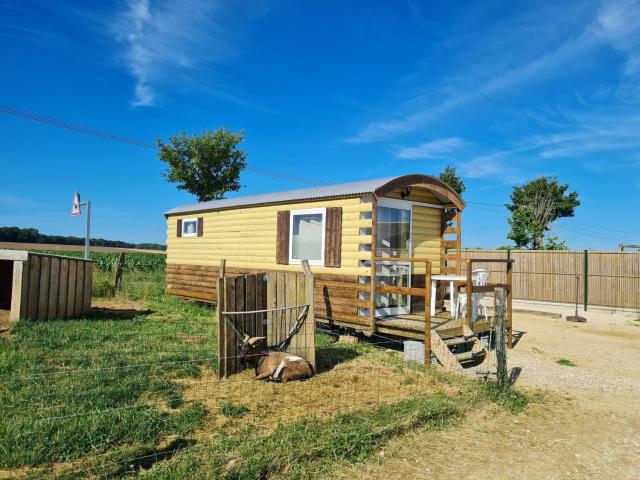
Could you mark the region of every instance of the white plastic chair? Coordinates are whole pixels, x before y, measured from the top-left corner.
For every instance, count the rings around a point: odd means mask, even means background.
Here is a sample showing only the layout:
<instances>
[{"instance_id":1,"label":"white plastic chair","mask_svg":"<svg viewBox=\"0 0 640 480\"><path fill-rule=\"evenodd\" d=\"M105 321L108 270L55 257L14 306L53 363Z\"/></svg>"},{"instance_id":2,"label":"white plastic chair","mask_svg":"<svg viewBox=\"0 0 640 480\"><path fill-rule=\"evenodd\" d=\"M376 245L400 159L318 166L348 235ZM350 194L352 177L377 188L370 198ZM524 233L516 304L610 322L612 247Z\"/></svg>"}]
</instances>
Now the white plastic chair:
<instances>
[{"instance_id":1,"label":"white plastic chair","mask_svg":"<svg viewBox=\"0 0 640 480\"><path fill-rule=\"evenodd\" d=\"M484 297L484 293L472 293L472 322L476 321L478 314L478 309L482 309L482 315L486 320L488 317L488 307L482 300ZM490 275L490 271L485 269L477 269L472 271L472 286L486 286ZM459 293L457 300L457 308L458 316L462 316L466 315L467 297L467 293Z\"/></svg>"}]
</instances>

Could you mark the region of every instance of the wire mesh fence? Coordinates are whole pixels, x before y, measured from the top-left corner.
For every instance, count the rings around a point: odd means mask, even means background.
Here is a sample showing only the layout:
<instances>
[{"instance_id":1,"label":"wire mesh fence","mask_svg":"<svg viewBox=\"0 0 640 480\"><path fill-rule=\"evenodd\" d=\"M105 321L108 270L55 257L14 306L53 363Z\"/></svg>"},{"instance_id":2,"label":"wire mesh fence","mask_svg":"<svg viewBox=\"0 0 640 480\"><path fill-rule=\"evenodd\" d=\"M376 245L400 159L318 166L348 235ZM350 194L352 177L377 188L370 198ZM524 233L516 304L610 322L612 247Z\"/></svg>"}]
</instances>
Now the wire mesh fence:
<instances>
[{"instance_id":1,"label":"wire mesh fence","mask_svg":"<svg viewBox=\"0 0 640 480\"><path fill-rule=\"evenodd\" d=\"M384 405L393 405L442 390L442 386L424 369L408 367L402 360L402 340L381 337L358 337L358 343L344 343L339 331L321 328L312 332L313 338L300 339L316 346L316 366L313 377L308 380L284 383L256 380L254 370L244 369L226 379L218 379L219 356L214 309L160 297L146 307L134 309L127 301L110 309L103 307L93 316L82 320L61 322L19 323L9 337L2 339L0 362L3 378L0 391L4 411L0 425L0 466L4 474L53 476L109 478L144 473L156 463L194 449L206 449L222 435L230 442L245 437L248 429L257 437L266 438L289 425L304 426L311 418L318 422L334 422L336 417L356 412L371 412ZM341 429L336 427L335 438L339 437Z\"/></svg>"}]
</instances>

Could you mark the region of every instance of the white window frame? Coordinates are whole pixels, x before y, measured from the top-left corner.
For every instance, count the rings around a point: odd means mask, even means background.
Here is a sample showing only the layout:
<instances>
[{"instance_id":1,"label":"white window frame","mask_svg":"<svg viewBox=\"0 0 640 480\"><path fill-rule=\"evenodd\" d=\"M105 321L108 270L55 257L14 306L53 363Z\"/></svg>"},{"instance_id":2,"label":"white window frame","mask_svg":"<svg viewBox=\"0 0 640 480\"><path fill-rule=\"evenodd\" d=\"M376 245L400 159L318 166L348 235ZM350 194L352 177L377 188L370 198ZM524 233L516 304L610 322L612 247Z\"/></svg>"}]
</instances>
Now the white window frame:
<instances>
[{"instance_id":1,"label":"white window frame","mask_svg":"<svg viewBox=\"0 0 640 480\"><path fill-rule=\"evenodd\" d=\"M310 265L324 266L325 258L325 247L326 225L326 208L311 208L313 209L290 210L289 229L289 264L301 264L302 259L296 259L292 257L293 243L293 233L294 217L298 215L317 214L322 214L321 239L321 256L320 260L309 260Z\"/></svg>"},{"instance_id":2,"label":"white window frame","mask_svg":"<svg viewBox=\"0 0 640 480\"><path fill-rule=\"evenodd\" d=\"M185 219L182 220L182 237L197 237L198 235L198 220L196 216L195 218L191 218ZM187 222L195 222L196 227L194 233L186 233L185 231L185 227Z\"/></svg>"}]
</instances>

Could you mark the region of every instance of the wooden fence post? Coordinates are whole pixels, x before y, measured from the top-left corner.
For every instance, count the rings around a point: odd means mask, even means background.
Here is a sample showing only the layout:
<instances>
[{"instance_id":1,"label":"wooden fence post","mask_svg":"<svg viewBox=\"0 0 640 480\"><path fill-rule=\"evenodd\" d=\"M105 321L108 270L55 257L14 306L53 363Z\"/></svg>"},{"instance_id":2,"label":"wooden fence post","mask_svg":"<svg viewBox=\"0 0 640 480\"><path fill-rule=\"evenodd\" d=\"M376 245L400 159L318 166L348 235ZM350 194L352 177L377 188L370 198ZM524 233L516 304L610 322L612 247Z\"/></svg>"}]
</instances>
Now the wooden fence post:
<instances>
[{"instance_id":1,"label":"wooden fence post","mask_svg":"<svg viewBox=\"0 0 640 480\"><path fill-rule=\"evenodd\" d=\"M115 292L121 291L122 287L122 278L124 269L125 259L125 252L121 252L118 259L115 277L114 288Z\"/></svg>"},{"instance_id":2,"label":"wooden fence post","mask_svg":"<svg viewBox=\"0 0 640 480\"><path fill-rule=\"evenodd\" d=\"M425 299L424 330L424 349L423 356L424 354L423 362L424 366L429 366L431 363L431 314L430 310L431 302L431 262L427 261L425 264L425 291L424 295Z\"/></svg>"},{"instance_id":3,"label":"wooden fence post","mask_svg":"<svg viewBox=\"0 0 640 480\"><path fill-rule=\"evenodd\" d=\"M506 290L500 286L495 289L495 323L494 330L496 346L495 348L496 352L497 384L498 388L504 388L507 384L508 380L507 369L507 354L506 347L507 345L505 331L505 314Z\"/></svg>"},{"instance_id":4,"label":"wooden fence post","mask_svg":"<svg viewBox=\"0 0 640 480\"><path fill-rule=\"evenodd\" d=\"M216 309L217 340L218 356L218 379L224 378L226 374L226 359L225 350L226 340L225 342L226 334L224 319L222 313L224 306L225 293L224 284L224 279L220 277L217 281L217 291L218 299Z\"/></svg>"},{"instance_id":5,"label":"wooden fence post","mask_svg":"<svg viewBox=\"0 0 640 480\"><path fill-rule=\"evenodd\" d=\"M472 268L473 259L466 259L466 275L467 279L466 284L466 291L467 295L466 302L467 303L466 310L467 308L466 317L466 325L471 329L472 321L472 314L473 316L472 307L472 289L473 285L472 280L472 274L473 266Z\"/></svg>"},{"instance_id":6,"label":"wooden fence post","mask_svg":"<svg viewBox=\"0 0 640 480\"><path fill-rule=\"evenodd\" d=\"M225 277L226 263L226 259L222 259L220 260L219 273L218 271L220 279Z\"/></svg>"},{"instance_id":7,"label":"wooden fence post","mask_svg":"<svg viewBox=\"0 0 640 480\"><path fill-rule=\"evenodd\" d=\"M510 261L507 264L507 281L508 289L506 295L506 307L507 311L506 315L508 332L508 348L511 349L513 348L513 307L513 261L509 258Z\"/></svg>"},{"instance_id":8,"label":"wooden fence post","mask_svg":"<svg viewBox=\"0 0 640 480\"><path fill-rule=\"evenodd\" d=\"M313 275L307 260L303 260L302 265L305 277L305 298L309 306L305 323L307 323L307 328L304 329L305 335L306 358L314 368L317 368L316 360L315 341L315 304L316 300L315 293L315 287Z\"/></svg>"}]
</instances>

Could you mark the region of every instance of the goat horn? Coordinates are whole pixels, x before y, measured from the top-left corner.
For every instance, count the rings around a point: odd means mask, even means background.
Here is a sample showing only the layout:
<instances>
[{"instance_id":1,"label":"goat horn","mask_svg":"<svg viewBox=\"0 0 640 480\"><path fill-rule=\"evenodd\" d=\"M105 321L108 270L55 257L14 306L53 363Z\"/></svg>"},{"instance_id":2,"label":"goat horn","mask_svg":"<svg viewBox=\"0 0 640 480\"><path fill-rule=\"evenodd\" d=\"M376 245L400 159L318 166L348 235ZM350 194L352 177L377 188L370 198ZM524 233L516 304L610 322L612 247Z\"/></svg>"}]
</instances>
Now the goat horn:
<instances>
[{"instance_id":1,"label":"goat horn","mask_svg":"<svg viewBox=\"0 0 640 480\"><path fill-rule=\"evenodd\" d=\"M263 336L261 337L252 337L247 340L247 343L251 344L249 345L253 345L256 343L261 340L265 339L267 338Z\"/></svg>"}]
</instances>

